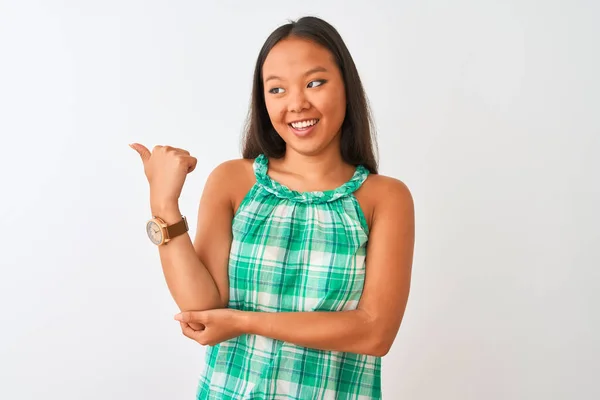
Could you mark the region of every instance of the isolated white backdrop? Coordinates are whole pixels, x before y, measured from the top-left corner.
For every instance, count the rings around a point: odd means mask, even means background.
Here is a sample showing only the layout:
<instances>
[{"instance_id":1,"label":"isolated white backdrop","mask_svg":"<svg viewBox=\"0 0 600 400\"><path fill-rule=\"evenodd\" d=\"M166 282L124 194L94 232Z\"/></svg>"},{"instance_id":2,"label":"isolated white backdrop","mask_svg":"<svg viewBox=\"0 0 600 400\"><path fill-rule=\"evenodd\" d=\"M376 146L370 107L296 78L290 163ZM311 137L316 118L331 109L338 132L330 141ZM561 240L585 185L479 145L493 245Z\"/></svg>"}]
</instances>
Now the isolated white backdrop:
<instances>
[{"instance_id":1,"label":"isolated white backdrop","mask_svg":"<svg viewBox=\"0 0 600 400\"><path fill-rule=\"evenodd\" d=\"M181 200L181 210L190 217L193 236L198 202L207 174L220 162L239 156L239 139L247 109L253 64L264 39L276 26L306 14L320 15L338 28L354 56L371 101L379 133L381 173L402 179L411 189L416 203L417 236L412 289L403 324L391 353L382 361L384 398L417 400L598 399L600 239L599 192L600 111L599 3L594 1L470 0L334 2L232 1L62 1L0 0L1 267L0 284L0 399L193 399L205 349L183 336L172 317L177 311L164 282L156 250L143 233L149 213L147 185L138 156L126 145L131 142L174 145L188 149L200 160L196 171L188 177Z\"/></svg>"}]
</instances>

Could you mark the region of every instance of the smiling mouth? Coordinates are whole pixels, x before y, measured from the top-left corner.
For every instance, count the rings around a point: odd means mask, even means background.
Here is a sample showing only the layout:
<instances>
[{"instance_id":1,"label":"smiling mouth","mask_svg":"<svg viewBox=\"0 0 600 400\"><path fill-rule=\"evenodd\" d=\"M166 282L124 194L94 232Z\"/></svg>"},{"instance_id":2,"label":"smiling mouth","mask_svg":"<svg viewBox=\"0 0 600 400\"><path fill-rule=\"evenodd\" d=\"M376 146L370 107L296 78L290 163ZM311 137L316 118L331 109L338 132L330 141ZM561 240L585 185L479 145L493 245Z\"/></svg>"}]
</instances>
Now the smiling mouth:
<instances>
[{"instance_id":1,"label":"smiling mouth","mask_svg":"<svg viewBox=\"0 0 600 400\"><path fill-rule=\"evenodd\" d=\"M309 120L306 120L298 122L293 122L289 124L288 125L294 129L300 131L309 129L315 125L319 122L319 119L313 119Z\"/></svg>"}]
</instances>

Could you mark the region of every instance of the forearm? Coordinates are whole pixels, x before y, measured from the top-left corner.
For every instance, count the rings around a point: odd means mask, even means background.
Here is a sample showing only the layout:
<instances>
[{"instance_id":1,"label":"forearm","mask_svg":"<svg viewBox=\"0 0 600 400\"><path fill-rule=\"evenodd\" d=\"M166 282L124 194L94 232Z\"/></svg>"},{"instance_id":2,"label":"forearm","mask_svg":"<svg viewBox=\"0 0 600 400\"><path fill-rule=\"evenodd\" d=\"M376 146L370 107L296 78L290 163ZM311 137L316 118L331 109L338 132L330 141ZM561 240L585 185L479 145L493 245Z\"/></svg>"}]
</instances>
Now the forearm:
<instances>
[{"instance_id":1,"label":"forearm","mask_svg":"<svg viewBox=\"0 0 600 400\"><path fill-rule=\"evenodd\" d=\"M194 248L189 233L174 238L165 245L158 247L163 271L168 288L174 300L181 311L213 309L223 307L224 305L214 280L208 270L201 262ZM163 207L153 206L152 211L153 215L157 215L164 219L167 224L173 224L181 219L181 213L177 205Z\"/></svg>"},{"instance_id":2,"label":"forearm","mask_svg":"<svg viewBox=\"0 0 600 400\"><path fill-rule=\"evenodd\" d=\"M287 313L255 312L245 313L243 327L244 333L260 335L306 347L324 350L347 352L362 354L379 355L384 355L387 351L377 331L375 320L362 310L352 310L337 312L291 312Z\"/></svg>"}]
</instances>

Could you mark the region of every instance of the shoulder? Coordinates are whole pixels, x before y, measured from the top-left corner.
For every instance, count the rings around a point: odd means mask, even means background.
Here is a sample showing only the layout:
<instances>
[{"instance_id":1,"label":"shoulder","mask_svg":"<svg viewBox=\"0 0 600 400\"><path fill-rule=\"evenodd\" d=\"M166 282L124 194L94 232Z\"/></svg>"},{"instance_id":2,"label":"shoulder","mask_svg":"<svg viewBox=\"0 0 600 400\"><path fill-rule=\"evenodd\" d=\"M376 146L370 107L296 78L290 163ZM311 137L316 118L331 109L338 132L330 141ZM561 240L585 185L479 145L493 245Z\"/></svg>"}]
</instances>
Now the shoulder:
<instances>
[{"instance_id":1,"label":"shoulder","mask_svg":"<svg viewBox=\"0 0 600 400\"><path fill-rule=\"evenodd\" d=\"M382 175L372 175L372 190L376 197L376 201L374 205L374 217L385 215L401 215L405 216L414 212L414 202L412 194L407 185L402 181L398 179Z\"/></svg>"},{"instance_id":2,"label":"shoulder","mask_svg":"<svg viewBox=\"0 0 600 400\"><path fill-rule=\"evenodd\" d=\"M253 160L245 159L230 159L222 162L215 167L210 173L209 178L223 178L234 179L238 177L242 177L250 172L253 172Z\"/></svg>"},{"instance_id":3,"label":"shoulder","mask_svg":"<svg viewBox=\"0 0 600 400\"><path fill-rule=\"evenodd\" d=\"M254 160L250 159L232 159L221 162L213 169L208 176L205 187L205 191L209 194L213 194L222 198L226 198L235 209L241 200L255 183L253 164Z\"/></svg>"},{"instance_id":4,"label":"shoulder","mask_svg":"<svg viewBox=\"0 0 600 400\"><path fill-rule=\"evenodd\" d=\"M371 174L365 182L364 185L365 192L367 192L377 200L376 204L382 204L402 202L408 202L412 203L413 200L411 191L403 181L392 177L376 174Z\"/></svg>"},{"instance_id":5,"label":"shoulder","mask_svg":"<svg viewBox=\"0 0 600 400\"><path fill-rule=\"evenodd\" d=\"M364 207L368 217L369 225L371 225L378 219L388 218L395 219L399 219L413 218L414 210L414 202L412 194L408 186L401 180L388 176L377 174L370 174L357 193L357 198Z\"/></svg>"},{"instance_id":6,"label":"shoulder","mask_svg":"<svg viewBox=\"0 0 600 400\"><path fill-rule=\"evenodd\" d=\"M253 181L254 174L253 169L253 160L243 159L232 159L220 163L212 170L208 176L206 184L209 187L215 186L218 187L222 190L228 188L234 188L240 186L244 186Z\"/></svg>"}]
</instances>

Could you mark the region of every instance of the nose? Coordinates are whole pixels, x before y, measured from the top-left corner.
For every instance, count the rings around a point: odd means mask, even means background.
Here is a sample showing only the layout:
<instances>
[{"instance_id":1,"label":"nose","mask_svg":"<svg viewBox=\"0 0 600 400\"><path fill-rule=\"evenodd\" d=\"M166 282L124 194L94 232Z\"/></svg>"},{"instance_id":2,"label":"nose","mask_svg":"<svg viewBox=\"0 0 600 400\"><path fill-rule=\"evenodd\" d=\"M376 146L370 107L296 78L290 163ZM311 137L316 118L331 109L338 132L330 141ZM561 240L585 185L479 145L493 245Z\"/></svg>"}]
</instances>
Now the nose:
<instances>
[{"instance_id":1,"label":"nose","mask_svg":"<svg viewBox=\"0 0 600 400\"><path fill-rule=\"evenodd\" d=\"M310 108L310 104L307 99L304 92L301 90L297 90L289 96L288 111L289 112L299 113L306 109Z\"/></svg>"}]
</instances>

